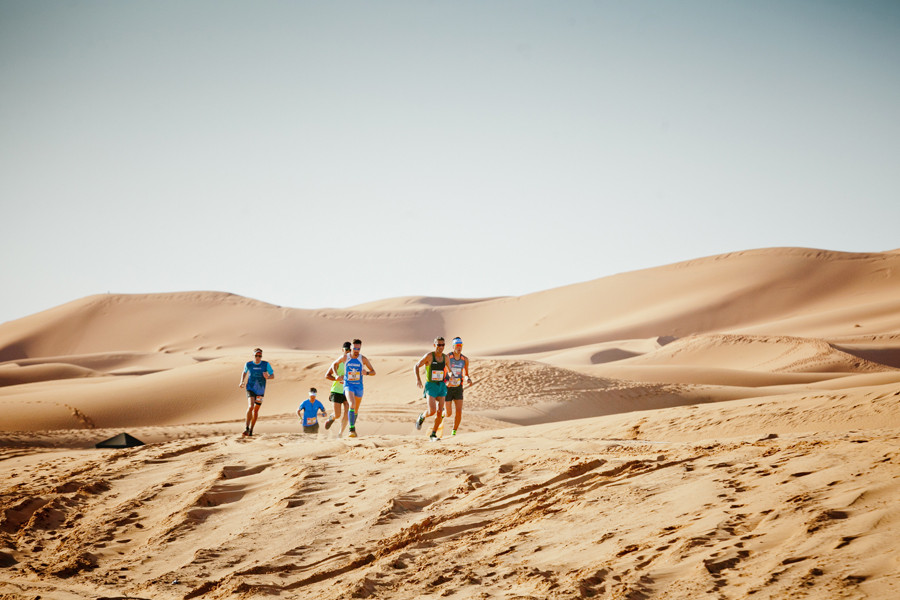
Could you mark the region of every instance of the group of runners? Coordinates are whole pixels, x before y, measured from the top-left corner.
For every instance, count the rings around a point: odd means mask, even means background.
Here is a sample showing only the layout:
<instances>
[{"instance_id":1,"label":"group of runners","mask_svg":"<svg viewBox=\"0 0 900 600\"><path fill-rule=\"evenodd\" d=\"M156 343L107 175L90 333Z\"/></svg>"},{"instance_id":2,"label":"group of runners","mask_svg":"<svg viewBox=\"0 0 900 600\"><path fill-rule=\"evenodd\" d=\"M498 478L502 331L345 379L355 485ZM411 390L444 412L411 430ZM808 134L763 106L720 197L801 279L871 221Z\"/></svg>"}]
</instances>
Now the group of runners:
<instances>
[{"instance_id":1,"label":"group of runners","mask_svg":"<svg viewBox=\"0 0 900 600\"><path fill-rule=\"evenodd\" d=\"M455 436L461 423L463 407L463 385L471 385L468 358L462 354L462 340L458 337L453 339L453 350L448 354L444 354L445 342L443 336L434 339L434 349L422 357L414 367L418 387L423 389L427 407L416 419L415 426L419 431L427 418L434 417L434 424L430 436L431 441L437 440L445 416L454 418L451 435ZM323 404L317 398L317 388L310 388L309 396L300 406L297 411L305 433L317 433L319 415L326 417L325 428L329 429L336 421L341 420L341 437L349 425L349 437L357 437L356 426L359 411L364 392L363 377L377 374L371 363L361 352L361 339L355 339L342 345L341 356L329 366L324 378L332 382L329 399L334 407L332 414L328 415ZM246 362L241 376L240 387L246 389L248 401L244 436L252 436L264 396L267 381L274 378L274 372L270 363L262 359L263 351L256 347L253 360ZM421 380L420 369L425 366L425 384Z\"/></svg>"}]
</instances>

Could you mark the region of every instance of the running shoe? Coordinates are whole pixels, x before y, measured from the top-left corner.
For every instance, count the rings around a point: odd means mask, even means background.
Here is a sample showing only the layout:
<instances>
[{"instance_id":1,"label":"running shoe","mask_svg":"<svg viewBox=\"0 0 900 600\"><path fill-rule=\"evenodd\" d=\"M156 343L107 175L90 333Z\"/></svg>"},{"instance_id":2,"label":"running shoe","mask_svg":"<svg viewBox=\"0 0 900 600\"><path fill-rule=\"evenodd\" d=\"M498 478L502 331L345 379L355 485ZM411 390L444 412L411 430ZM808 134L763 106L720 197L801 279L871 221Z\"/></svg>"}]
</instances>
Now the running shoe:
<instances>
[{"instance_id":1,"label":"running shoe","mask_svg":"<svg viewBox=\"0 0 900 600\"><path fill-rule=\"evenodd\" d=\"M415 425L417 430L420 430L424 421L425 416L423 415L425 414L420 414L416 421Z\"/></svg>"},{"instance_id":2,"label":"running shoe","mask_svg":"<svg viewBox=\"0 0 900 600\"><path fill-rule=\"evenodd\" d=\"M452 436L456 436L457 434L457 430L453 429L455 430L452 430L451 435Z\"/></svg>"},{"instance_id":3,"label":"running shoe","mask_svg":"<svg viewBox=\"0 0 900 600\"><path fill-rule=\"evenodd\" d=\"M334 416L330 416L326 422L325 425L325 429L328 430L334 422L335 421L335 417Z\"/></svg>"},{"instance_id":4,"label":"running shoe","mask_svg":"<svg viewBox=\"0 0 900 600\"><path fill-rule=\"evenodd\" d=\"M432 432L429 437L430 441L431 441L433 442L438 441L438 436L437 438L436 432Z\"/></svg>"},{"instance_id":5,"label":"running shoe","mask_svg":"<svg viewBox=\"0 0 900 600\"><path fill-rule=\"evenodd\" d=\"M353 438L354 438L358 437L356 432L355 429L351 429L349 433L348 437Z\"/></svg>"}]
</instances>

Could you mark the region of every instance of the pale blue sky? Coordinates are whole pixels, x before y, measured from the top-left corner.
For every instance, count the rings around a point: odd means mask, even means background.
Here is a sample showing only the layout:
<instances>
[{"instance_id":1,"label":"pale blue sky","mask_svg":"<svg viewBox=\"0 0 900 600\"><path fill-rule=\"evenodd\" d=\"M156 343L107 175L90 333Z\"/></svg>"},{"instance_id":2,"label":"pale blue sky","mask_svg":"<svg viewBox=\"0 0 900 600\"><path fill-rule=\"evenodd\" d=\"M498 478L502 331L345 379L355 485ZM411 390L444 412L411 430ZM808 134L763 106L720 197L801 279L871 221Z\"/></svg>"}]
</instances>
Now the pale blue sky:
<instances>
[{"instance_id":1,"label":"pale blue sky","mask_svg":"<svg viewBox=\"0 0 900 600\"><path fill-rule=\"evenodd\" d=\"M0 1L0 192L4 219L0 323L92 294L222 290L298 308L340 307L397 296L428 295L467 298L523 294L619 273L723 252L772 246L808 246L848 251L882 251L900 245L900 3L864 1L445 1L392 2L298 1Z\"/></svg>"}]
</instances>

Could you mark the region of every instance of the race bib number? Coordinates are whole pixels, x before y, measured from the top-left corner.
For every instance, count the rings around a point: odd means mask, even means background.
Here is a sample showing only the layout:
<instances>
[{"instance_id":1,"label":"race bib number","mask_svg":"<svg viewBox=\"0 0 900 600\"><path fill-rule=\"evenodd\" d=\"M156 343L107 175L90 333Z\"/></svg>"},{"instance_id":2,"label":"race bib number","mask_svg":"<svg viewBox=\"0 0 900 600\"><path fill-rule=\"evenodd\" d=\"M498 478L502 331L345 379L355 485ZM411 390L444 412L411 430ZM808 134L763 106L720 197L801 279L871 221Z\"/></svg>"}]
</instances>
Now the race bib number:
<instances>
[{"instance_id":1,"label":"race bib number","mask_svg":"<svg viewBox=\"0 0 900 600\"><path fill-rule=\"evenodd\" d=\"M316 425L316 421L317 421L316 417L307 417L305 420L305 425L308 426L312 426Z\"/></svg>"},{"instance_id":2,"label":"race bib number","mask_svg":"<svg viewBox=\"0 0 900 600\"><path fill-rule=\"evenodd\" d=\"M353 382L357 382L361 380L361 371L352 371L347 373L347 380Z\"/></svg>"},{"instance_id":3,"label":"race bib number","mask_svg":"<svg viewBox=\"0 0 900 600\"><path fill-rule=\"evenodd\" d=\"M435 382L439 382L443 381L444 377L444 372L442 371L432 371L431 374L431 380Z\"/></svg>"},{"instance_id":4,"label":"race bib number","mask_svg":"<svg viewBox=\"0 0 900 600\"><path fill-rule=\"evenodd\" d=\"M461 369L457 368L453 368L451 374L449 385L452 387L456 387L460 385L462 380L461 377Z\"/></svg>"}]
</instances>

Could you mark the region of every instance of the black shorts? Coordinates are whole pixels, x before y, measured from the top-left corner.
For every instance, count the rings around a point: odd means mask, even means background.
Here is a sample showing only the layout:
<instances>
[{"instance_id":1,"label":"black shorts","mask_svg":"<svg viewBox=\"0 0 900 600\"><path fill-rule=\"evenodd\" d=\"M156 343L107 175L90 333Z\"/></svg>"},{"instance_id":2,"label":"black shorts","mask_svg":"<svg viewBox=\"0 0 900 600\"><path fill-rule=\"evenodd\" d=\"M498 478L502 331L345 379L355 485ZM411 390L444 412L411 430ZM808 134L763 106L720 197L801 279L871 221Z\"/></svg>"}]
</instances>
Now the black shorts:
<instances>
[{"instance_id":1,"label":"black shorts","mask_svg":"<svg viewBox=\"0 0 900 600\"><path fill-rule=\"evenodd\" d=\"M446 401L457 400L463 400L463 386L459 386L453 387L448 386L447 390Z\"/></svg>"},{"instance_id":2,"label":"black shorts","mask_svg":"<svg viewBox=\"0 0 900 600\"><path fill-rule=\"evenodd\" d=\"M254 401L255 404L261 405L263 401L263 395L258 395L255 393L248 391L247 392L247 398Z\"/></svg>"},{"instance_id":3,"label":"black shorts","mask_svg":"<svg viewBox=\"0 0 900 600\"><path fill-rule=\"evenodd\" d=\"M304 424L303 429L304 433L310 433L314 434L319 432L319 425L317 422L317 424L310 426L305 426Z\"/></svg>"},{"instance_id":4,"label":"black shorts","mask_svg":"<svg viewBox=\"0 0 900 600\"><path fill-rule=\"evenodd\" d=\"M331 402L338 403L346 403L346 398L343 393L335 392L331 392L329 398Z\"/></svg>"}]
</instances>

